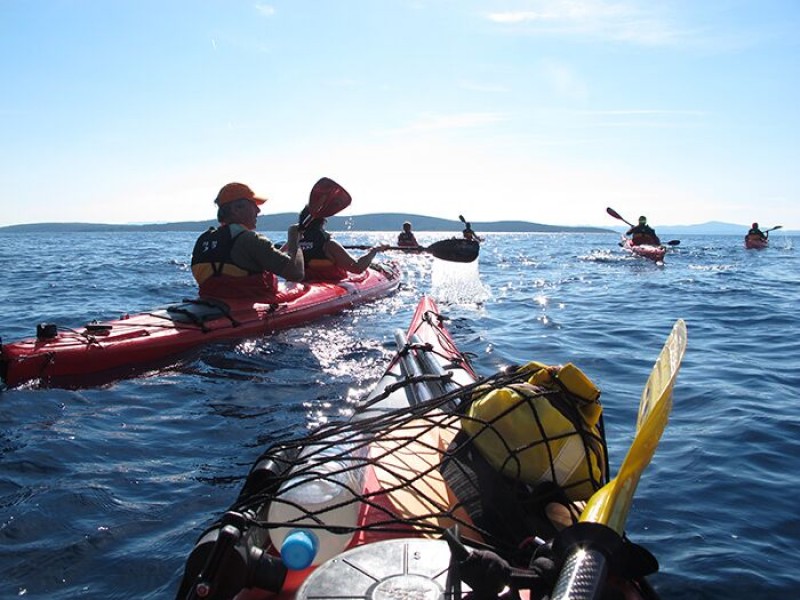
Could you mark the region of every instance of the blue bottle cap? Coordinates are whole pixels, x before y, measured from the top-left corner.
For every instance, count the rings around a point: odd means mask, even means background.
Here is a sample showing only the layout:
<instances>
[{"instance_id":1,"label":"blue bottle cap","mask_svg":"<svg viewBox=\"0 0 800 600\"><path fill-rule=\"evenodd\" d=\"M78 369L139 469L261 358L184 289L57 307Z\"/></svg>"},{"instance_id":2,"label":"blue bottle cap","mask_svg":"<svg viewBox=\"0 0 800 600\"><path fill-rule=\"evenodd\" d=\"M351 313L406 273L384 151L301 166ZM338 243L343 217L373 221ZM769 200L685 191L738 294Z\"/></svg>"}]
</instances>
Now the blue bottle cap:
<instances>
[{"instance_id":1,"label":"blue bottle cap","mask_svg":"<svg viewBox=\"0 0 800 600\"><path fill-rule=\"evenodd\" d=\"M309 567L312 563L317 553L319 542L317 536L311 531L303 529L294 529L285 538L281 546L280 552L282 560L288 569L295 570L301 570Z\"/></svg>"}]
</instances>

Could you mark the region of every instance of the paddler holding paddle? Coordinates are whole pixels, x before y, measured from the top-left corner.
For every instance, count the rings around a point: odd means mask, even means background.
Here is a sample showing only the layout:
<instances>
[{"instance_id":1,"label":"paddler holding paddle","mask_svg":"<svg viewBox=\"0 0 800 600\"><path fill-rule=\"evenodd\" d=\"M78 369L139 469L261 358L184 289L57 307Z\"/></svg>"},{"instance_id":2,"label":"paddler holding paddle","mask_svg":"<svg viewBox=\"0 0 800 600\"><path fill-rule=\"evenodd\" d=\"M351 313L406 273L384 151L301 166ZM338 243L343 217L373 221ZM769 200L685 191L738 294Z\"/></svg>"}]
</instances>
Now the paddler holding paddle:
<instances>
[{"instance_id":1,"label":"paddler holding paddle","mask_svg":"<svg viewBox=\"0 0 800 600\"><path fill-rule=\"evenodd\" d=\"M477 235L471 227L471 224L461 215L459 215L459 219L464 223L465 227L462 231L463 238L469 241L481 242L483 241L481 237Z\"/></svg>"},{"instance_id":2,"label":"paddler holding paddle","mask_svg":"<svg viewBox=\"0 0 800 600\"><path fill-rule=\"evenodd\" d=\"M330 233L325 230L327 219L323 217L308 219L308 206L300 214L301 222L308 220L307 224L303 230L300 245L305 263L306 280L329 280L338 281L344 279L351 273L359 274L367 270L378 253L391 247L387 244L381 244L373 246L364 254L358 258L354 258L344 247L332 238Z\"/></svg>"},{"instance_id":3,"label":"paddler holding paddle","mask_svg":"<svg viewBox=\"0 0 800 600\"><path fill-rule=\"evenodd\" d=\"M660 240L653 228L648 225L646 216L640 216L637 225L631 227L625 234L631 236L633 245L650 245L657 246L661 244Z\"/></svg>"},{"instance_id":4,"label":"paddler holding paddle","mask_svg":"<svg viewBox=\"0 0 800 600\"><path fill-rule=\"evenodd\" d=\"M749 231L747 232L746 237L754 237L760 240L766 241L768 238L768 233L763 232L759 227L759 225L757 222L753 222L751 227Z\"/></svg>"},{"instance_id":5,"label":"paddler holding paddle","mask_svg":"<svg viewBox=\"0 0 800 600\"><path fill-rule=\"evenodd\" d=\"M412 230L412 225L410 221L405 221L402 227L402 231L398 234L397 243L398 247L405 247L413 248L420 246Z\"/></svg>"}]
</instances>

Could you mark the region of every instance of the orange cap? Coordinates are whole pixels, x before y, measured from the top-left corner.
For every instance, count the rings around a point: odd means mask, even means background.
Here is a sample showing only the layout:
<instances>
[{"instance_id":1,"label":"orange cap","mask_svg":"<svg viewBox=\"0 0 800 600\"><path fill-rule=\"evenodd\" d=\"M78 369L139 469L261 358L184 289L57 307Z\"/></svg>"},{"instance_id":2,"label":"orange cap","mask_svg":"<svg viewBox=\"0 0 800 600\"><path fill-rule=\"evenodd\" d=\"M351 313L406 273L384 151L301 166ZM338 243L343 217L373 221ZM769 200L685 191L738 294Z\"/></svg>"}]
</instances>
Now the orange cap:
<instances>
[{"instance_id":1,"label":"orange cap","mask_svg":"<svg viewBox=\"0 0 800 600\"><path fill-rule=\"evenodd\" d=\"M255 196L251 188L244 184L235 182L227 184L221 188L215 200L216 205L221 206L240 199L246 199L251 201L258 205L264 204L266 199Z\"/></svg>"}]
</instances>

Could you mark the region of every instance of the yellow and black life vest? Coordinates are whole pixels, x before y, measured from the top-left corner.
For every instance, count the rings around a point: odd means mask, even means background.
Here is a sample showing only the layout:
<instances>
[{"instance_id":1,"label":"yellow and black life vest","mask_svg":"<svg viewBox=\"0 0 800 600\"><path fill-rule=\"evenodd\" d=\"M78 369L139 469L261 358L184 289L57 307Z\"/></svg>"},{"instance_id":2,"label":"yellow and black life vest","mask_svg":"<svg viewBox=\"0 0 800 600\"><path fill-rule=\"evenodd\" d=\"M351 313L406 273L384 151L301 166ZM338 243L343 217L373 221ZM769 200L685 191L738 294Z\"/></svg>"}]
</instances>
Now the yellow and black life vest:
<instances>
[{"instance_id":1,"label":"yellow and black life vest","mask_svg":"<svg viewBox=\"0 0 800 600\"><path fill-rule=\"evenodd\" d=\"M235 240L246 231L239 232L232 237L229 225L224 225L218 228L210 228L198 238L193 249L192 258L192 273L199 285L199 296L204 297L224 298L228 297L251 298L262 298L266 295L274 293L277 287L277 281L274 274L267 272L253 272L238 266L233 262L231 254Z\"/></svg>"}]
</instances>

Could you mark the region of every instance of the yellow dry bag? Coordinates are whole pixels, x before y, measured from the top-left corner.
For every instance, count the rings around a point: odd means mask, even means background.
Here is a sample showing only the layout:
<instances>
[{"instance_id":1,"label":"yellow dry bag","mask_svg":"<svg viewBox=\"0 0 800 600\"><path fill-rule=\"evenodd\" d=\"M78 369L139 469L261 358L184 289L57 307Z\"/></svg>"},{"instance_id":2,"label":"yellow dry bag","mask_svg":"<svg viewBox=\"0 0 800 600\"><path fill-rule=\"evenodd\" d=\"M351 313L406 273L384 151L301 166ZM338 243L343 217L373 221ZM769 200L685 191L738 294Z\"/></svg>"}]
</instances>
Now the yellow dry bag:
<instances>
[{"instance_id":1,"label":"yellow dry bag","mask_svg":"<svg viewBox=\"0 0 800 600\"><path fill-rule=\"evenodd\" d=\"M492 466L507 476L533 485L551 480L562 488L571 501L587 500L606 480L606 448L600 425L602 408L599 402L600 390L572 363L559 367L550 367L532 361L519 369L528 378L521 382L485 391L472 402L462 420L462 428L472 436L477 448Z\"/></svg>"}]
</instances>

